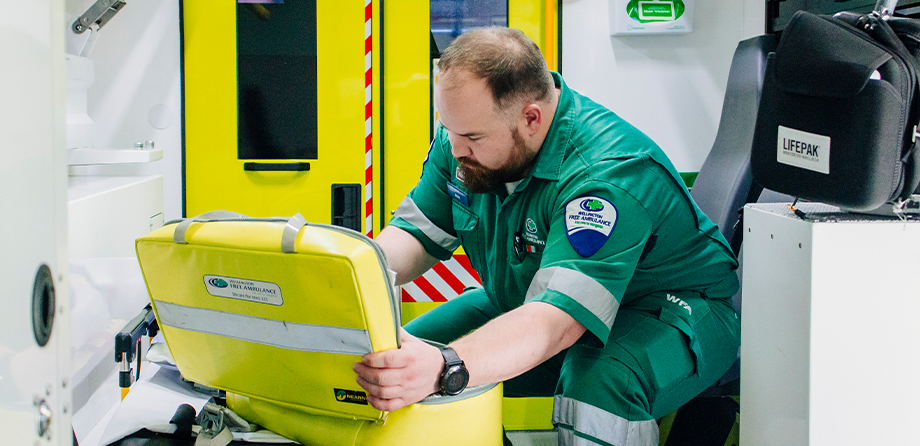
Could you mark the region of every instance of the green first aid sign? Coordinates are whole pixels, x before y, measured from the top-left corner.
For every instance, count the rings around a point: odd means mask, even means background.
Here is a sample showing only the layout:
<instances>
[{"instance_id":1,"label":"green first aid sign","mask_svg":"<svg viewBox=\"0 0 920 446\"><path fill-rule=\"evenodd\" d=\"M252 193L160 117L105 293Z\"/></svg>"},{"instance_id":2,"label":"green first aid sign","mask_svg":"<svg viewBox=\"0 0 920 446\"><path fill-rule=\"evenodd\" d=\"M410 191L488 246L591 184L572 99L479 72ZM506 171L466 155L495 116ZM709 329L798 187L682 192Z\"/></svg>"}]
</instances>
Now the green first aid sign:
<instances>
[{"instance_id":1,"label":"green first aid sign","mask_svg":"<svg viewBox=\"0 0 920 446\"><path fill-rule=\"evenodd\" d=\"M681 17L686 10L683 0L629 0L626 7L626 12L628 16L642 23L675 21Z\"/></svg>"},{"instance_id":2,"label":"green first aid sign","mask_svg":"<svg viewBox=\"0 0 920 446\"><path fill-rule=\"evenodd\" d=\"M645 20L672 20L676 19L674 4L673 2L665 1L639 1L639 18Z\"/></svg>"}]
</instances>

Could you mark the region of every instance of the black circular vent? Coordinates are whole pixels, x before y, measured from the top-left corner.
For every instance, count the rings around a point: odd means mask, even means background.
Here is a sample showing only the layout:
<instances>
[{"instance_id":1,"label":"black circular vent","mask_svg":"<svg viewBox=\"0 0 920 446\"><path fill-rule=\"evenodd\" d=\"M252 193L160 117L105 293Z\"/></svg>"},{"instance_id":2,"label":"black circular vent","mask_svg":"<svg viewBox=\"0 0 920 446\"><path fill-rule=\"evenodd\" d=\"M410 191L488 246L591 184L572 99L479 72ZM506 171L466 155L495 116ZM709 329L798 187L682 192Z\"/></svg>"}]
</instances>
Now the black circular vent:
<instances>
[{"instance_id":1,"label":"black circular vent","mask_svg":"<svg viewBox=\"0 0 920 446\"><path fill-rule=\"evenodd\" d=\"M39 346L44 347L48 342L51 336L56 304L53 280L50 268L43 263L39 268L35 279L32 300L32 313L33 331L35 339Z\"/></svg>"}]
</instances>

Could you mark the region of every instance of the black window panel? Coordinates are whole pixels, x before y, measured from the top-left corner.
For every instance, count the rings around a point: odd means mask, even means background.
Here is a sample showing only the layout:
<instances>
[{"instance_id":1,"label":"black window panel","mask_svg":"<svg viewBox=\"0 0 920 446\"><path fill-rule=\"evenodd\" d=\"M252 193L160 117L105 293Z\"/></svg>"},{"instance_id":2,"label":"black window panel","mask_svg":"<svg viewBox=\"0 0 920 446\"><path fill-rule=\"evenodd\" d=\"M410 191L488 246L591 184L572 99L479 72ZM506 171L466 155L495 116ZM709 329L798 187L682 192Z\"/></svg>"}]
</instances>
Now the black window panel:
<instances>
[{"instance_id":1,"label":"black window panel","mask_svg":"<svg viewBox=\"0 0 920 446\"><path fill-rule=\"evenodd\" d=\"M316 0L266 0L256 3L241 0L237 7L238 159L317 159L317 113Z\"/></svg>"},{"instance_id":2,"label":"black window panel","mask_svg":"<svg viewBox=\"0 0 920 446\"><path fill-rule=\"evenodd\" d=\"M432 36L439 50L443 51L456 37L472 28L494 26L508 26L508 0L432 0L430 4L430 23Z\"/></svg>"}]
</instances>

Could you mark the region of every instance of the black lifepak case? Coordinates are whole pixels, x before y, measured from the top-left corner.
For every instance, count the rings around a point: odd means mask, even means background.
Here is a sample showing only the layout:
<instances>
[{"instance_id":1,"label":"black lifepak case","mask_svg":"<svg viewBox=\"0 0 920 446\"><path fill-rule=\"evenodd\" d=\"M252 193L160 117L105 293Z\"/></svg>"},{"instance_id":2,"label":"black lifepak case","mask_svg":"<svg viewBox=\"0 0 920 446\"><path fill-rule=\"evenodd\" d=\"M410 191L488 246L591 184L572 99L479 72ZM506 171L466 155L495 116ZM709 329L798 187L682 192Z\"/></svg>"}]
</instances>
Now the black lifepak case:
<instances>
[{"instance_id":1,"label":"black lifepak case","mask_svg":"<svg viewBox=\"0 0 920 446\"><path fill-rule=\"evenodd\" d=\"M892 19L888 22L872 15L840 14L830 18L801 11L796 13L783 32L777 50L768 57L752 152L752 172L755 180L766 188L808 200L824 202L852 211L870 211L910 197L920 181L920 161L914 142L920 107L918 91L917 60L903 44L911 45L914 53L920 55L920 23L909 19Z\"/></svg>"}]
</instances>

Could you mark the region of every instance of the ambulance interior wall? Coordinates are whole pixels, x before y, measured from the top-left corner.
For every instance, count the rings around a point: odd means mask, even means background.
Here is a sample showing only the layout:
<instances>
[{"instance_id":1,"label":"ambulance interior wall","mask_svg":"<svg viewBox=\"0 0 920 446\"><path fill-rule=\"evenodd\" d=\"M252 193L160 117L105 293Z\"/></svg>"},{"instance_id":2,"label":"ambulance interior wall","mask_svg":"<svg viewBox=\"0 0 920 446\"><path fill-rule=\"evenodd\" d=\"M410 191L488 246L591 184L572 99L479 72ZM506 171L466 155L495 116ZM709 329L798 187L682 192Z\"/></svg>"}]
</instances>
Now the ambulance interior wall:
<instances>
[{"instance_id":1,"label":"ambulance interior wall","mask_svg":"<svg viewBox=\"0 0 920 446\"><path fill-rule=\"evenodd\" d=\"M570 86L615 111L658 142L681 172L695 172L702 165L716 134L731 58L738 41L763 33L764 0L710 0L696 2L693 33L663 36L609 36L609 0L562 0L563 75ZM149 0L144 2L131 2L102 30L91 57L95 62L95 81L89 92L89 114L95 123L96 147L128 148L138 141L154 140L163 151L163 160L143 165L107 166L76 169L81 173L163 175L165 187L165 220L182 217L180 41L178 1L170 0ZM165 121L163 114L171 114L171 122L163 129L151 125L151 110L156 107L161 111L159 126Z\"/></svg>"},{"instance_id":2,"label":"ambulance interior wall","mask_svg":"<svg viewBox=\"0 0 920 446\"><path fill-rule=\"evenodd\" d=\"M73 167L70 173L97 175L131 176L138 175L163 175L165 221L180 218L182 210L181 134L181 102L179 2L175 0L131 1L102 28L90 57L94 61L95 79L88 92L88 113L95 124L95 148L130 149L137 142L154 141L156 148L164 150L162 160L146 164ZM67 4L68 15L85 5L74 5L81 2L69 0Z\"/></svg>"},{"instance_id":3,"label":"ambulance interior wall","mask_svg":"<svg viewBox=\"0 0 920 446\"><path fill-rule=\"evenodd\" d=\"M697 172L708 154L716 135L731 59L739 41L762 34L764 30L765 2L761 0L699 0L695 2L695 14L692 33L657 36L609 36L609 0L562 0L562 75L570 87L606 106L648 135L660 145L680 172Z\"/></svg>"}]
</instances>

